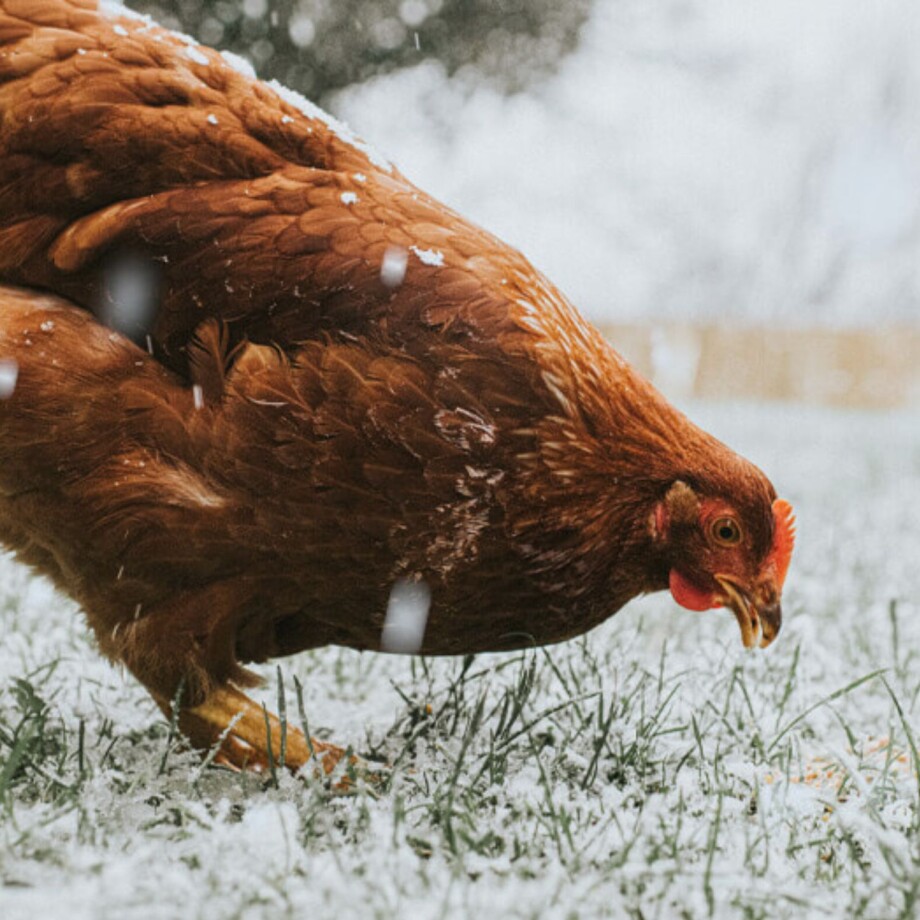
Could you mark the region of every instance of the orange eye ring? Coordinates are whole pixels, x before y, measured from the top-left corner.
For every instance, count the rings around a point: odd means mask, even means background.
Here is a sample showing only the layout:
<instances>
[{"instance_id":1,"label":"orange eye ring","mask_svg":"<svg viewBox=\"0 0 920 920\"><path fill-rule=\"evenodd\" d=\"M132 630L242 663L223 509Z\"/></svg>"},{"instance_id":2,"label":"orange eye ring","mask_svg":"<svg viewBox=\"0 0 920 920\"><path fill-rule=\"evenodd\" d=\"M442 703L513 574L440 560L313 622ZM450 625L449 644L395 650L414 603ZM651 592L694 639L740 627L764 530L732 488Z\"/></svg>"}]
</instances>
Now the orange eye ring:
<instances>
[{"instance_id":1,"label":"orange eye ring","mask_svg":"<svg viewBox=\"0 0 920 920\"><path fill-rule=\"evenodd\" d=\"M714 520L710 526L710 533L715 542L724 546L733 546L739 544L742 538L742 532L740 526L735 519L731 517L723 516Z\"/></svg>"}]
</instances>

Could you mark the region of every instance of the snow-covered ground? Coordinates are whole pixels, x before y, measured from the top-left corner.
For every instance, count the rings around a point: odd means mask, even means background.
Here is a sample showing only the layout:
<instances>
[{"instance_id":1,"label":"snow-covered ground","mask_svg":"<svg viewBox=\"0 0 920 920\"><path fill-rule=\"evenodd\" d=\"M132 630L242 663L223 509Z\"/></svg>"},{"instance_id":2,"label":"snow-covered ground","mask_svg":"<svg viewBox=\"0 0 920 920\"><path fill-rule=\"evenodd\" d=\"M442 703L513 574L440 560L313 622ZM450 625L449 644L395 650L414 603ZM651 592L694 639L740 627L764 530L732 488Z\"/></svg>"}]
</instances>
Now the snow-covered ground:
<instances>
[{"instance_id":1,"label":"snow-covered ground","mask_svg":"<svg viewBox=\"0 0 920 920\"><path fill-rule=\"evenodd\" d=\"M281 663L289 713L297 713L293 678L301 680L311 729L392 764L387 783L339 798L313 782L280 775L275 782L208 769L178 744L141 688L100 659L74 606L7 559L0 567L0 916L96 918L249 917L825 917L912 918L920 911L920 569L920 428L915 414L876 415L755 406L693 408L691 414L764 467L799 513L799 544L788 583L784 634L767 652L744 653L730 615L680 612L666 596L644 598L580 641L531 653L436 661L323 649ZM651 5L627 0L598 4L579 50L546 82L510 99L425 66L344 93L337 109L420 184L519 245L591 315L602 318L715 317L737 320L839 323L917 322L920 303L920 66L917 4L911 0L858 4L688 0ZM279 676L268 666L264 701L274 706Z\"/></svg>"},{"instance_id":2,"label":"snow-covered ground","mask_svg":"<svg viewBox=\"0 0 920 920\"><path fill-rule=\"evenodd\" d=\"M767 652L744 653L730 615L680 612L665 595L638 601L582 640L525 655L480 656L471 662L413 659L327 649L282 662L289 712L297 712L290 688L299 677L311 727L393 763L392 785L344 798L284 775L277 786L211 769L170 745L167 728L142 690L97 657L76 609L8 560L2 564L0 682L0 914L7 920L64 914L72 918L271 917L795 917L915 918L920 904L920 820L917 766L907 729L920 741L920 516L920 428L913 417L728 406L691 408L692 415L764 466L799 512L799 545L787 587L785 631ZM267 667L269 705L278 691L274 669Z\"/></svg>"},{"instance_id":3,"label":"snow-covered ground","mask_svg":"<svg viewBox=\"0 0 920 920\"><path fill-rule=\"evenodd\" d=\"M920 322L920 5L913 0L839 4L833 0L666 0L598 0L575 53L562 62L557 74L509 99L470 76L451 79L433 62L348 90L335 101L338 113L395 160L411 179L525 251L594 320L719 318L731 321L872 326L882 322Z\"/></svg>"}]
</instances>

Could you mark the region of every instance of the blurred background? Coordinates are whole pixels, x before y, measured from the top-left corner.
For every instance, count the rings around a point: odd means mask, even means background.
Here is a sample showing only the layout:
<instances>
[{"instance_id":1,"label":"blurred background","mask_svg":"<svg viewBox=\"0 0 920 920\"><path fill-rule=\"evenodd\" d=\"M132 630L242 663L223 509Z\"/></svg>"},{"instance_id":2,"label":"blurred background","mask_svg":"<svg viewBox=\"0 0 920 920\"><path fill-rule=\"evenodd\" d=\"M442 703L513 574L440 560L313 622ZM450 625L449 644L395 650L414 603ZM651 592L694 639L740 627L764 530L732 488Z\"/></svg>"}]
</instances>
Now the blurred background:
<instances>
[{"instance_id":1,"label":"blurred background","mask_svg":"<svg viewBox=\"0 0 920 920\"><path fill-rule=\"evenodd\" d=\"M839 4L833 0L659 0L335 0L160 0L131 5L207 43L247 56L262 77L279 79L336 113L387 155L417 184L517 246L672 397L760 397L875 408L920 405L920 5L913 0Z\"/></svg>"}]
</instances>

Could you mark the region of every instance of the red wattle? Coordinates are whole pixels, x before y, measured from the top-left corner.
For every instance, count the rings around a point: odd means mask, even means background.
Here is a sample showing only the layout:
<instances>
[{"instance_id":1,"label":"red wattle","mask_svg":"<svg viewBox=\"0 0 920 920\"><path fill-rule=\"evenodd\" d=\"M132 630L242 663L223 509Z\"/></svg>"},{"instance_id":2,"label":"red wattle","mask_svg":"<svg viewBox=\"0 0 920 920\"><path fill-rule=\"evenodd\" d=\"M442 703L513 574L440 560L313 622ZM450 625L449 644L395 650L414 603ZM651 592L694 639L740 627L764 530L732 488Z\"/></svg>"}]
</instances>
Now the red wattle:
<instances>
[{"instance_id":1,"label":"red wattle","mask_svg":"<svg viewBox=\"0 0 920 920\"><path fill-rule=\"evenodd\" d=\"M669 586L673 597L678 604L687 609L698 611L706 610L721 606L714 593L703 590L681 575L676 569L671 569L669 577Z\"/></svg>"}]
</instances>

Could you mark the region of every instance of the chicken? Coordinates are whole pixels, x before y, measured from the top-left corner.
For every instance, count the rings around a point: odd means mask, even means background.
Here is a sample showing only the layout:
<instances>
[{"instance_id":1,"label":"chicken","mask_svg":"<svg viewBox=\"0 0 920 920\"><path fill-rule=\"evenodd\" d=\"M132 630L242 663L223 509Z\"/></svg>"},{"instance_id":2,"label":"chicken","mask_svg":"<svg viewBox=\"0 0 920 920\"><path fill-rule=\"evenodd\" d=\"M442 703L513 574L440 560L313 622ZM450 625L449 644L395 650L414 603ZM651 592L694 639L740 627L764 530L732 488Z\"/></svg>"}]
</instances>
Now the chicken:
<instances>
[{"instance_id":1,"label":"chicken","mask_svg":"<svg viewBox=\"0 0 920 920\"><path fill-rule=\"evenodd\" d=\"M421 192L344 127L292 92L257 82L233 61L114 6L87 0L0 0L0 391L0 540L82 605L103 654L127 667L166 712L179 699L179 725L199 749L219 744L221 760L238 768L278 758L279 726L241 692L256 680L242 665L331 644L379 651L393 587L417 586L426 623L408 649L432 656L506 650L563 641L593 628L639 594L667 589L687 609L731 608L746 646L770 644L781 627L780 597L795 538L792 512L759 469L695 426L632 369L522 255ZM310 758L311 741L290 730L285 761L296 770Z\"/></svg>"}]
</instances>

